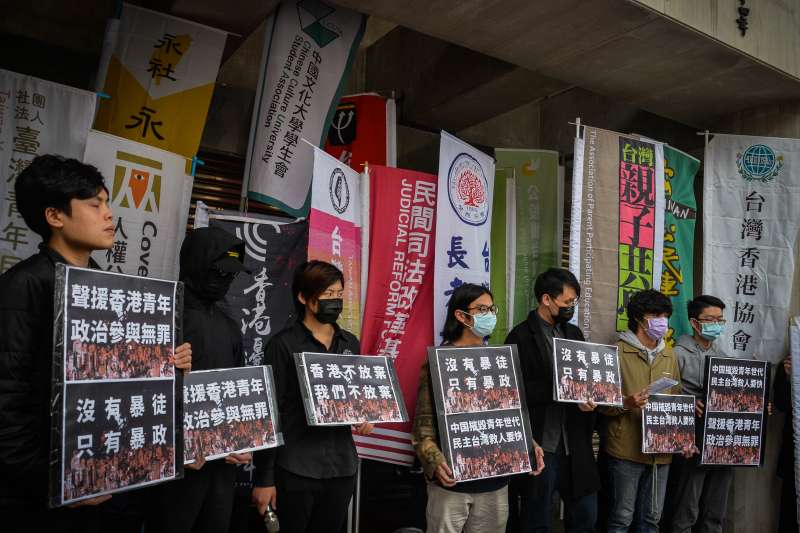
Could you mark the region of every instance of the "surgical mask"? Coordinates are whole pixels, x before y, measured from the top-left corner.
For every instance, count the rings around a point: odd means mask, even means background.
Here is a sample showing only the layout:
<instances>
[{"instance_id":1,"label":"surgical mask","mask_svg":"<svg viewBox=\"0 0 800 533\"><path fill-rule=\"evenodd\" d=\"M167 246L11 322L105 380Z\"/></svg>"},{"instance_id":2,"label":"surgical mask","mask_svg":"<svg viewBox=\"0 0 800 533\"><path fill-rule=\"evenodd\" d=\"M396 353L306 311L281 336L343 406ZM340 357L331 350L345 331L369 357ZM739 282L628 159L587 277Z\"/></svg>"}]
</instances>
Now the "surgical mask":
<instances>
[{"instance_id":1,"label":"surgical mask","mask_svg":"<svg viewBox=\"0 0 800 533\"><path fill-rule=\"evenodd\" d=\"M223 299L227 293L234 279L234 276L221 274L214 269L210 269L203 278L199 287L192 284L192 287L203 299L211 301L219 301Z\"/></svg>"},{"instance_id":2,"label":"surgical mask","mask_svg":"<svg viewBox=\"0 0 800 533\"><path fill-rule=\"evenodd\" d=\"M552 318L558 323L563 324L569 322L573 318L575 310L575 306L571 306L563 307L559 306L557 315Z\"/></svg>"},{"instance_id":3,"label":"surgical mask","mask_svg":"<svg viewBox=\"0 0 800 533\"><path fill-rule=\"evenodd\" d=\"M708 340L712 341L718 338L722 334L724 329L724 325L720 323L701 323L701 336Z\"/></svg>"},{"instance_id":4,"label":"surgical mask","mask_svg":"<svg viewBox=\"0 0 800 533\"><path fill-rule=\"evenodd\" d=\"M658 341L663 338L666 333L668 329L668 319L665 317L657 317L648 319L648 327L646 331L647 335L652 339Z\"/></svg>"},{"instance_id":5,"label":"surgical mask","mask_svg":"<svg viewBox=\"0 0 800 533\"><path fill-rule=\"evenodd\" d=\"M320 322L324 324L335 324L343 310L343 298L334 298L332 299L318 299L317 304L318 309L314 314L315 318Z\"/></svg>"},{"instance_id":6,"label":"surgical mask","mask_svg":"<svg viewBox=\"0 0 800 533\"><path fill-rule=\"evenodd\" d=\"M470 330L477 336L483 338L491 335L496 326L497 320L496 314L489 312L472 316L474 323Z\"/></svg>"}]
</instances>

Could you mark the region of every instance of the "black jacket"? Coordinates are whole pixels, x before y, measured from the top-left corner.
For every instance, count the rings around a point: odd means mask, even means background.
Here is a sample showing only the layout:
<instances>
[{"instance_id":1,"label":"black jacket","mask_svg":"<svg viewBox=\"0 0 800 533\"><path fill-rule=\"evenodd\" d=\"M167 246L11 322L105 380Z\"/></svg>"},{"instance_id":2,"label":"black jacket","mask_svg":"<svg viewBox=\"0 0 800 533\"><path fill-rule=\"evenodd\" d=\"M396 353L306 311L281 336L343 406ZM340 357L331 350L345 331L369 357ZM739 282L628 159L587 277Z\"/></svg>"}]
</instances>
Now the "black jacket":
<instances>
[{"instance_id":1,"label":"black jacket","mask_svg":"<svg viewBox=\"0 0 800 533\"><path fill-rule=\"evenodd\" d=\"M50 437L50 404L53 349L53 332L55 267L57 263L66 263L65 259L48 247L40 245L40 252L14 266L0 277L0 505L29 505L45 508L47 500L48 474L48 460ZM97 268L96 264L91 260L90 267Z\"/></svg>"},{"instance_id":2,"label":"black jacket","mask_svg":"<svg viewBox=\"0 0 800 533\"><path fill-rule=\"evenodd\" d=\"M547 406L554 404L554 380L553 357L534 309L525 321L515 326L506 338L506 344L517 344L521 368L531 420L533 437L538 442L542 442L542 434L545 423ZM596 491L600 490L600 479L593 453L592 440L596 417L595 413L581 412L577 405L565 404L565 425L570 451L569 460L570 468L569 477L561 480L560 490L569 492L572 498L578 498ZM564 338L572 340L584 340L581 330L569 323L563 326L565 334ZM540 478L533 478L533 484L537 483Z\"/></svg>"},{"instance_id":3,"label":"black jacket","mask_svg":"<svg viewBox=\"0 0 800 533\"><path fill-rule=\"evenodd\" d=\"M785 414L782 439L779 455L777 472L779 477L789 476L793 476L794 468L794 450L793 417L790 380L787 376L782 363L777 366L775 378L773 397L775 406Z\"/></svg>"}]
</instances>

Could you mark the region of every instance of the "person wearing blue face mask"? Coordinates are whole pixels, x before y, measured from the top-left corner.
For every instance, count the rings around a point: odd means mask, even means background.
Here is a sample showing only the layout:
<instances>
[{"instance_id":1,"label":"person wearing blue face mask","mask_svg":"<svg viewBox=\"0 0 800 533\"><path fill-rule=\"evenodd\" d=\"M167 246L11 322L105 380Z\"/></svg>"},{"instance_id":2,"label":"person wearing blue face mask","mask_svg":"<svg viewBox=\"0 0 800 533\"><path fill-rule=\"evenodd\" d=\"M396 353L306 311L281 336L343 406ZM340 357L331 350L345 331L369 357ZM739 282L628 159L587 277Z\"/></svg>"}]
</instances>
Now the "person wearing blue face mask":
<instances>
[{"instance_id":1,"label":"person wearing blue face mask","mask_svg":"<svg viewBox=\"0 0 800 533\"><path fill-rule=\"evenodd\" d=\"M675 533L696 531L706 533L721 532L726 511L729 488L733 478L733 469L729 467L702 467L698 457L688 459L676 457L671 468L667 494L665 519L662 523L662 531ZM706 358L727 356L716 341L724 331L725 324L724 313L725 305L719 298L708 295L700 295L688 303L688 318L693 331L692 335L685 334L679 338L674 348L679 363L683 393L695 395L697 416L702 417L706 393L704 381ZM696 426L702 432L702 421L698 419Z\"/></svg>"}]
</instances>

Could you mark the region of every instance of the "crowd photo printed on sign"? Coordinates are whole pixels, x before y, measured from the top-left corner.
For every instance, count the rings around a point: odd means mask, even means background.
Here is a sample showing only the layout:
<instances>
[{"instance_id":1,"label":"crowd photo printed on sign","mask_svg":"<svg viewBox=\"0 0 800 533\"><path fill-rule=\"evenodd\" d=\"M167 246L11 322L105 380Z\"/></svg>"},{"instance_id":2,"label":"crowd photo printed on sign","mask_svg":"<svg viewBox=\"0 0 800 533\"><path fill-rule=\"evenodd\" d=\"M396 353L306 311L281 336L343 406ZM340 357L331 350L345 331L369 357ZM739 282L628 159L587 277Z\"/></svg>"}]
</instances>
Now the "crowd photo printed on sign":
<instances>
[{"instance_id":1,"label":"crowd photo printed on sign","mask_svg":"<svg viewBox=\"0 0 800 533\"><path fill-rule=\"evenodd\" d=\"M599 344L560 338L553 338L554 367L556 388L554 399L560 402L583 403L590 400L599 405L622 406L622 398L618 351L616 346Z\"/></svg>"},{"instance_id":2,"label":"crowd photo printed on sign","mask_svg":"<svg viewBox=\"0 0 800 533\"><path fill-rule=\"evenodd\" d=\"M642 453L665 454L681 453L695 444L695 396L689 395L650 394L647 405L642 409Z\"/></svg>"}]
</instances>

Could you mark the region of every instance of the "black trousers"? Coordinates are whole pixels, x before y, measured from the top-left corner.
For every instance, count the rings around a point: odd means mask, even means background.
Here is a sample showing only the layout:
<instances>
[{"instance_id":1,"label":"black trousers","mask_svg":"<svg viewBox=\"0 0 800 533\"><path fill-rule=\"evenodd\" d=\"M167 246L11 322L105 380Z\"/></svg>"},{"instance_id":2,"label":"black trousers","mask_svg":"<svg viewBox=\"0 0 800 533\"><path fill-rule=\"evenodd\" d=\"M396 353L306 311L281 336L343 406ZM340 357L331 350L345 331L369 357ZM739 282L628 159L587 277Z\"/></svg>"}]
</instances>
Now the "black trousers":
<instances>
[{"instance_id":1,"label":"black trousers","mask_svg":"<svg viewBox=\"0 0 800 533\"><path fill-rule=\"evenodd\" d=\"M784 473L781 498L778 533L797 533L798 529L795 480L792 470Z\"/></svg>"},{"instance_id":2,"label":"black trousers","mask_svg":"<svg viewBox=\"0 0 800 533\"><path fill-rule=\"evenodd\" d=\"M224 533L228 531L231 518L235 488L236 466L225 463L222 458L205 464L199 471L186 469L184 479L165 483L152 489L150 495L150 503L145 533Z\"/></svg>"},{"instance_id":3,"label":"black trousers","mask_svg":"<svg viewBox=\"0 0 800 533\"><path fill-rule=\"evenodd\" d=\"M0 531L6 533L140 533L143 519L136 511L130 512L128 508L127 497L135 493L115 494L112 499L98 506L88 506L76 508L65 507L50 509L43 505L33 505L25 503L9 505L0 505Z\"/></svg>"},{"instance_id":4,"label":"black trousers","mask_svg":"<svg viewBox=\"0 0 800 533\"><path fill-rule=\"evenodd\" d=\"M325 479L314 479L296 475L277 466L276 476L277 510L281 533L340 533L346 524L348 506L355 489L355 476L340 477Z\"/></svg>"}]
</instances>

